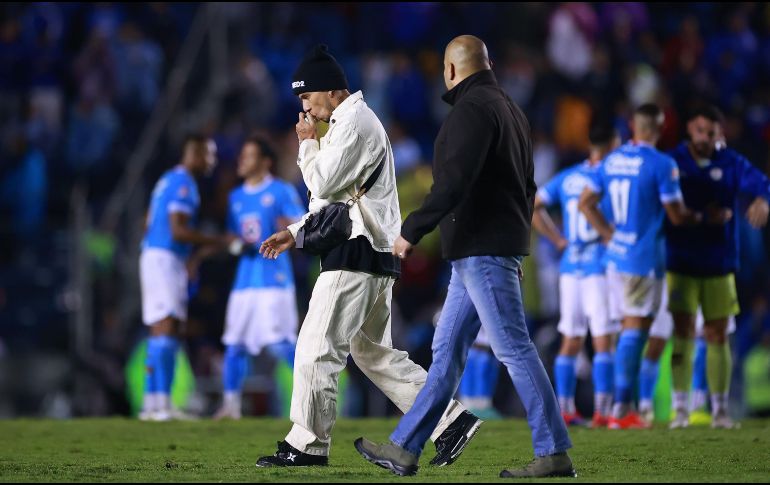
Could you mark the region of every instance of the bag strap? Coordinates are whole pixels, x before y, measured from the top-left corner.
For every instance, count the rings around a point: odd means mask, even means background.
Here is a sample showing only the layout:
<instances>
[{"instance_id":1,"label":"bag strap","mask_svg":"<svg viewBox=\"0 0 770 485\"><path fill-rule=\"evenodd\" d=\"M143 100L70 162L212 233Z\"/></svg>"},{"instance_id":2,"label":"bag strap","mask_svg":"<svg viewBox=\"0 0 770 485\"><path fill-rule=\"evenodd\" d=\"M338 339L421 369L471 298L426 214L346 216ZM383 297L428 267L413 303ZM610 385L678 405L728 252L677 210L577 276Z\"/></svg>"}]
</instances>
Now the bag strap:
<instances>
[{"instance_id":1,"label":"bag strap","mask_svg":"<svg viewBox=\"0 0 770 485\"><path fill-rule=\"evenodd\" d=\"M363 195L371 189L376 182L382 171L384 167L385 158L378 165L373 172L364 183L362 187L354 197L347 202L349 207L356 203Z\"/></svg>"}]
</instances>

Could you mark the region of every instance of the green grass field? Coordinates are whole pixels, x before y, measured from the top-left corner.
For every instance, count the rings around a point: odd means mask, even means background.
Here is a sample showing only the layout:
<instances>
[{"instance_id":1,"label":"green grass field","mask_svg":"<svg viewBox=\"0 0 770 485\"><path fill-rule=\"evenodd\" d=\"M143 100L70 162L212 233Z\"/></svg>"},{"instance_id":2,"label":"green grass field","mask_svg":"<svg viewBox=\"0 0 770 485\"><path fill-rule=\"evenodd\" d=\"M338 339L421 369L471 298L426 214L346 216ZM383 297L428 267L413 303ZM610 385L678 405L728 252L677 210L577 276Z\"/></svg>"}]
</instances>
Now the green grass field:
<instances>
[{"instance_id":1,"label":"green grass field","mask_svg":"<svg viewBox=\"0 0 770 485\"><path fill-rule=\"evenodd\" d=\"M427 464L435 451L430 443L421 461L423 466L416 477L400 478L363 460L352 447L353 440L362 435L375 440L386 440L396 420L339 420L335 428L330 467L314 469L256 469L254 464L258 456L275 452L275 444L289 429L288 421L269 419L245 419L239 422L216 422L205 420L195 422L147 423L117 418L62 421L32 420L0 421L0 481L135 481L179 482L194 481L287 481L308 482L349 481L354 482L395 481L464 482L505 481L497 477L502 468L527 463L531 458L530 434L524 420L487 421L455 465L435 469ZM746 421L740 430L713 430L703 427L674 431L661 428L645 431L622 431L571 429L575 449L570 452L578 472L578 481L599 482L668 482L723 481L766 482L770 479L770 421Z\"/></svg>"}]
</instances>

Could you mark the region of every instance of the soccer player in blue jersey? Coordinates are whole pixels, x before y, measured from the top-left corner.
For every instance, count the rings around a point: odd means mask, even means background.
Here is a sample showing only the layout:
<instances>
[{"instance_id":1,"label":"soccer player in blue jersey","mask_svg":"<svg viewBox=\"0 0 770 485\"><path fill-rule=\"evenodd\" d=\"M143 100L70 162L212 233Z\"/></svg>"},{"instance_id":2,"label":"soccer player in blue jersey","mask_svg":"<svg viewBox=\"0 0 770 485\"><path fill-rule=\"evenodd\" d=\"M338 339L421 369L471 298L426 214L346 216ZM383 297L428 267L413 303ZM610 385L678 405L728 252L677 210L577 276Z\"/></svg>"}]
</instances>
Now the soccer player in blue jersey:
<instances>
[{"instance_id":1,"label":"soccer player in blue jersey","mask_svg":"<svg viewBox=\"0 0 770 485\"><path fill-rule=\"evenodd\" d=\"M238 420L241 416L241 394L250 356L256 356L264 349L293 369L295 346L298 328L298 319L293 274L289 253L282 254L276 259L262 258L257 249L263 240L301 218L306 212L294 187L273 177L269 171L275 161L274 152L263 139L255 137L247 139L241 150L238 163L238 176L244 179L244 184L232 191L229 198L228 231L244 241L246 250L242 252L227 307L225 328L222 342L226 346L223 370L224 402L215 415L215 419L230 418Z\"/></svg>"},{"instance_id":2,"label":"soccer player in blue jersey","mask_svg":"<svg viewBox=\"0 0 770 485\"><path fill-rule=\"evenodd\" d=\"M607 243L608 268L607 273L609 290L620 304L623 317L622 329L616 350L614 388L615 402L608 426L613 429L624 428L640 428L648 426L631 407L633 392L638 377L642 351L646 342L653 317L657 314L661 301L665 263L663 229L663 220L667 216L674 225L699 223L704 215L689 211L684 205L679 184L679 174L674 160L655 149L663 121L662 111L655 104L645 104L635 110L633 118L633 139L609 154L580 198L579 207L589 222ZM609 225L598 206L604 193L609 195L614 226Z\"/></svg>"},{"instance_id":3,"label":"soccer player in blue jersey","mask_svg":"<svg viewBox=\"0 0 770 485\"><path fill-rule=\"evenodd\" d=\"M717 148L717 138L722 117L717 108L706 106L695 111L689 118L687 125L688 138L671 152L682 175L681 187L687 206L697 210L722 214L722 225L702 225L687 228L667 227L666 250L670 298L669 307L674 317L675 331L672 365L675 417L671 424L672 429L688 425L688 398L692 372L696 313L700 307L704 318L703 332L706 343L706 369L708 388L711 394L712 428L732 428L734 424L729 416L727 406L732 364L727 332L729 320L739 312L734 274L738 269L738 227L735 218L739 213L739 203L742 196L752 201L745 214L752 227L761 228L767 223L770 195L770 181L744 157L728 147Z\"/></svg>"},{"instance_id":4,"label":"soccer player in blue jersey","mask_svg":"<svg viewBox=\"0 0 770 485\"><path fill-rule=\"evenodd\" d=\"M146 227L140 258L140 275L143 321L149 327L150 333L147 348L147 370L143 409L139 419L150 420L167 420L176 417L169 398L174 373L176 352L179 345L177 337L180 325L187 319L188 277L186 262L194 245L208 245L225 248L232 242L232 237L204 234L194 229L200 204L200 200L195 178L210 174L216 163L216 146L212 140L198 135L188 136L184 144L183 157L181 163L165 173L155 185L145 223Z\"/></svg>"},{"instance_id":5,"label":"soccer player in blue jersey","mask_svg":"<svg viewBox=\"0 0 770 485\"><path fill-rule=\"evenodd\" d=\"M533 217L533 227L564 252L560 264L560 320L558 328L563 340L554 368L556 392L563 417L567 425L580 425L584 420L577 412L575 404L576 375L575 363L590 327L595 353L593 363L593 377L595 393L593 427L607 426L612 403L613 358L612 349L614 337L619 329L609 318L604 255L605 250L598 232L588 222L578 208L580 196L607 154L620 144L619 136L610 124L594 123L589 132L590 149L589 158L580 164L563 170L537 192ZM553 205L560 206L563 222L563 233L557 228L546 209Z\"/></svg>"}]
</instances>

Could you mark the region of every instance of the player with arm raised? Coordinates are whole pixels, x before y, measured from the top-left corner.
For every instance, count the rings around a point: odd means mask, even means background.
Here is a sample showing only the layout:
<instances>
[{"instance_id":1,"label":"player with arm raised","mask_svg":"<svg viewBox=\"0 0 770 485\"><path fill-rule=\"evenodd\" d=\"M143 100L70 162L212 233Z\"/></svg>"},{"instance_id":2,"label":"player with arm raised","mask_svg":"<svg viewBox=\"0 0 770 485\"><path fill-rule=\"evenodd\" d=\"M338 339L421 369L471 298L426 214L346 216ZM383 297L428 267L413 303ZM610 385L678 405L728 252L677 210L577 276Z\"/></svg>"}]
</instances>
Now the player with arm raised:
<instances>
[{"instance_id":1,"label":"player with arm raised","mask_svg":"<svg viewBox=\"0 0 770 485\"><path fill-rule=\"evenodd\" d=\"M647 340L651 324L660 307L665 266L663 221L666 216L675 225L699 223L703 214L690 212L684 205L679 184L679 174L674 160L655 149L663 121L662 111L655 104L645 104L635 110L633 118L634 138L608 155L597 174L594 182L584 190L579 203L580 210L608 243L607 249L608 263L607 279L611 297L620 305L623 322L615 356L615 402L608 426L613 429L649 427L631 407L633 392L638 378L642 351ZM614 227L608 224L597 205L606 192L610 197Z\"/></svg>"},{"instance_id":2,"label":"player with arm raised","mask_svg":"<svg viewBox=\"0 0 770 485\"><path fill-rule=\"evenodd\" d=\"M735 276L738 266L738 229L739 199L746 196L751 202L744 216L754 228L763 227L767 222L770 193L770 180L745 158L730 148L717 146L722 115L715 107L704 106L692 113L687 124L688 139L671 152L683 175L682 190L687 206L715 215L715 224L703 224L693 227L667 227L667 262L670 297L669 307L674 317L675 334L672 364L675 418L670 427L684 427L688 425L688 398L693 366L693 353L696 315L701 308L704 317L703 332L706 342L705 366L712 407L712 427L731 429L734 425L727 411L727 399L732 371L732 362L727 336L730 319L739 312Z\"/></svg>"}]
</instances>

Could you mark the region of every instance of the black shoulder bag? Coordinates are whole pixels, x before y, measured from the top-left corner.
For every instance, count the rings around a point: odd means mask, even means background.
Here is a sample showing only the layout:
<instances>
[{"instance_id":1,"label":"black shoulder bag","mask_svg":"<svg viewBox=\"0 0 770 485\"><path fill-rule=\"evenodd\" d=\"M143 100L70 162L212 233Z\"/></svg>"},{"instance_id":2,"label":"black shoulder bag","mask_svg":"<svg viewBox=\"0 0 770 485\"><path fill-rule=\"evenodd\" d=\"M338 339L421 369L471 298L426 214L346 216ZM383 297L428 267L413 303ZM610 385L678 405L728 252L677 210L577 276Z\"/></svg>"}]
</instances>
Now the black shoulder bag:
<instances>
[{"instance_id":1,"label":"black shoulder bag","mask_svg":"<svg viewBox=\"0 0 770 485\"><path fill-rule=\"evenodd\" d=\"M352 231L352 221L349 214L349 210L374 185L384 167L384 159L377 167L354 197L345 202L336 202L324 207L318 212L308 217L303 226L297 233L296 241L296 248L301 249L311 254L322 255L348 240Z\"/></svg>"}]
</instances>

